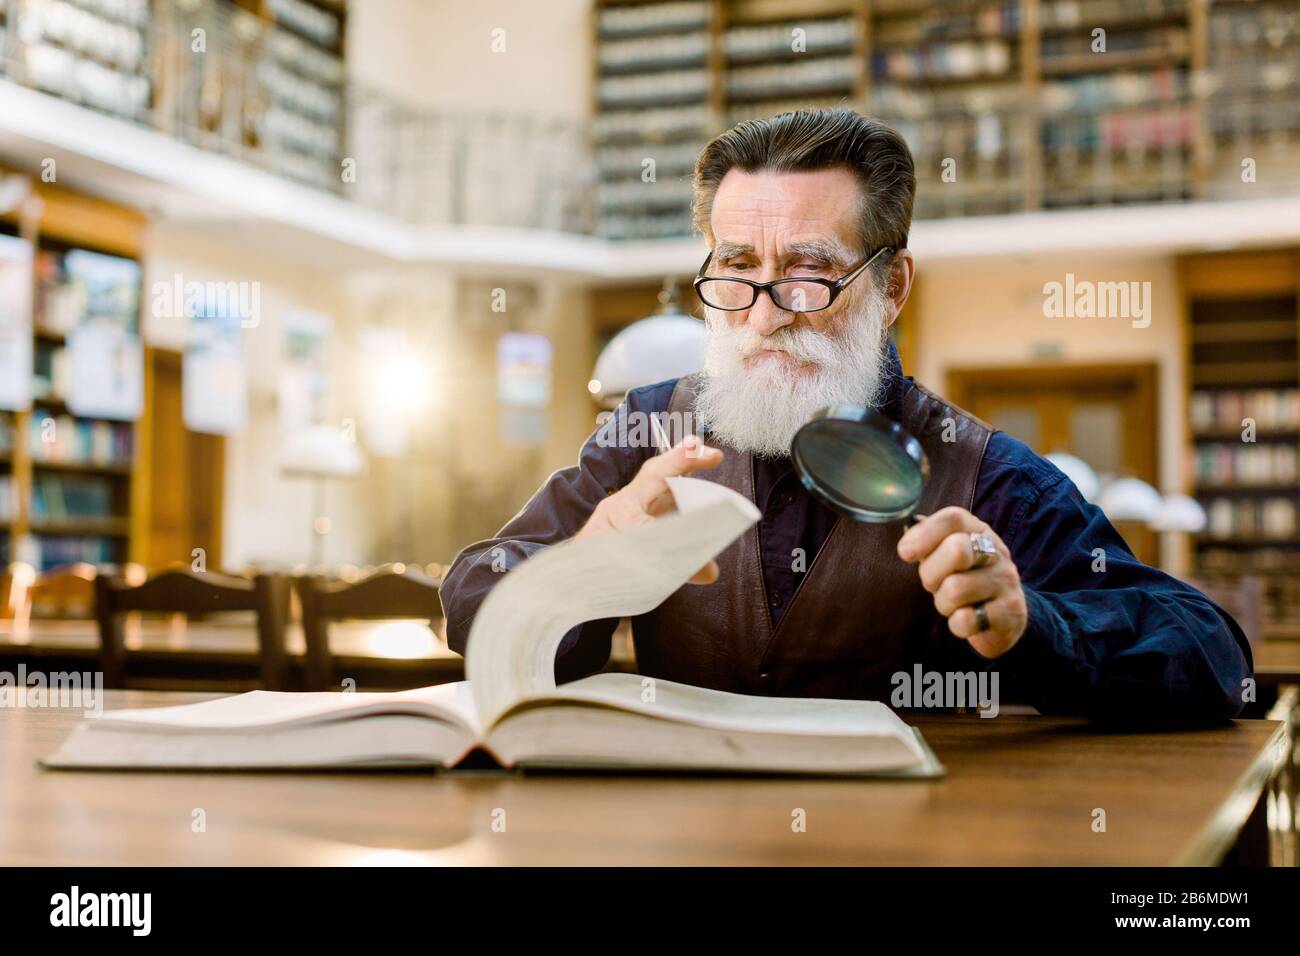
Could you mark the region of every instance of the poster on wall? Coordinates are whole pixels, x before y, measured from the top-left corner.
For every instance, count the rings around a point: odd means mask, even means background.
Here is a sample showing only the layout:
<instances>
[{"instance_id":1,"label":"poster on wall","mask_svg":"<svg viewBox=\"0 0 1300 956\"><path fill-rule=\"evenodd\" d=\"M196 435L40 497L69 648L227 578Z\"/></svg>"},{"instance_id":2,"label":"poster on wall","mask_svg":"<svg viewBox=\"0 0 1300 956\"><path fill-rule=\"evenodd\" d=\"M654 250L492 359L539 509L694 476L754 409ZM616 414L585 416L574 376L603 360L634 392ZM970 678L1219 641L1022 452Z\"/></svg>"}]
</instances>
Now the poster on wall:
<instances>
[{"instance_id":1,"label":"poster on wall","mask_svg":"<svg viewBox=\"0 0 1300 956\"><path fill-rule=\"evenodd\" d=\"M235 311L204 303L190 319L182 369L183 419L187 428L195 432L218 435L232 435L243 429L247 421L247 376L242 352L241 317Z\"/></svg>"},{"instance_id":2,"label":"poster on wall","mask_svg":"<svg viewBox=\"0 0 1300 956\"><path fill-rule=\"evenodd\" d=\"M325 423L328 412L328 339L333 323L329 316L319 313L304 311L286 313L282 321L283 339L278 395L279 403L279 423L282 434L293 434L310 425Z\"/></svg>"},{"instance_id":3,"label":"poster on wall","mask_svg":"<svg viewBox=\"0 0 1300 956\"><path fill-rule=\"evenodd\" d=\"M138 331L141 279L141 268L135 261L74 249L63 258L68 283L77 291L77 298L85 305L80 319L66 337L69 369L67 403L70 412L77 416L121 420L134 420L140 417L143 404L143 350Z\"/></svg>"},{"instance_id":4,"label":"poster on wall","mask_svg":"<svg viewBox=\"0 0 1300 956\"><path fill-rule=\"evenodd\" d=\"M32 352L32 291L33 271L31 245L24 239L0 234L0 410L27 410L31 406Z\"/></svg>"},{"instance_id":5,"label":"poster on wall","mask_svg":"<svg viewBox=\"0 0 1300 956\"><path fill-rule=\"evenodd\" d=\"M541 334L510 332L502 335L498 341L497 354L497 400L500 407L503 439L508 445L536 448L545 442L551 393L553 346L549 338Z\"/></svg>"}]
</instances>

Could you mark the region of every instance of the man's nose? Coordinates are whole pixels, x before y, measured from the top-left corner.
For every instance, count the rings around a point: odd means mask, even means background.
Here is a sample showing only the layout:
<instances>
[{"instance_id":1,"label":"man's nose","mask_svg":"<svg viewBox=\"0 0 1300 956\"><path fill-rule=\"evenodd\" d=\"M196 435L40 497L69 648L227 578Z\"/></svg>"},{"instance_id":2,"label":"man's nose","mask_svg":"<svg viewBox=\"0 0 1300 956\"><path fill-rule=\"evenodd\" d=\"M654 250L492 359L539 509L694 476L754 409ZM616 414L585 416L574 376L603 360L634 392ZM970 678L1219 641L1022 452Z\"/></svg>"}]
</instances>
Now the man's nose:
<instances>
[{"instance_id":1,"label":"man's nose","mask_svg":"<svg viewBox=\"0 0 1300 956\"><path fill-rule=\"evenodd\" d=\"M778 308L769 293L765 291L760 293L757 300L748 312L747 321L755 331L764 336L768 335L785 326L792 324L794 320L794 314Z\"/></svg>"}]
</instances>

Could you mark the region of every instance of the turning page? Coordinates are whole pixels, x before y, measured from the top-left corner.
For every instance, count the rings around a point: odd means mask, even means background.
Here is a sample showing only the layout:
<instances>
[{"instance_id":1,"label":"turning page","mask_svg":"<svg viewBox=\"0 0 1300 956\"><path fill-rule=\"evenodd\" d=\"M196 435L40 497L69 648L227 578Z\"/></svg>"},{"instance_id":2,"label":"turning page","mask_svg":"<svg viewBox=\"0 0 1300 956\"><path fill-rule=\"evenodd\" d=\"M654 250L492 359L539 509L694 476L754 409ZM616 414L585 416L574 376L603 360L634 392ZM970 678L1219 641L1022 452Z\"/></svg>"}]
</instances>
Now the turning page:
<instances>
[{"instance_id":1,"label":"turning page","mask_svg":"<svg viewBox=\"0 0 1300 956\"><path fill-rule=\"evenodd\" d=\"M761 517L756 507L744 497L718 483L692 478L676 477L667 479L680 510L624 532L570 540L548 548L509 571L491 591L476 614L468 640L466 669L479 719L485 729L519 700L555 690L554 667L559 644L570 628L587 621L646 613L661 603Z\"/></svg>"}]
</instances>

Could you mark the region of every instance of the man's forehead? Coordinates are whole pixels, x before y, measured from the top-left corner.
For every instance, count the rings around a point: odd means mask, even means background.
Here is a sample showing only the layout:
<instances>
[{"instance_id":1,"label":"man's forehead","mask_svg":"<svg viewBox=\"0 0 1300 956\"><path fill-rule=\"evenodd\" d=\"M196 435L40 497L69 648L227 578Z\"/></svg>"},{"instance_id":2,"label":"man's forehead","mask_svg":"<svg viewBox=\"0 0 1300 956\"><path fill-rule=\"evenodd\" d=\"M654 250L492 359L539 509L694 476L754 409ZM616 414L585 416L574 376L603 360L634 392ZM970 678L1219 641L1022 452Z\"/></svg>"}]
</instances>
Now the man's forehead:
<instances>
[{"instance_id":1,"label":"man's forehead","mask_svg":"<svg viewBox=\"0 0 1300 956\"><path fill-rule=\"evenodd\" d=\"M828 241L843 245L851 244L856 235L859 212L857 179L849 170L842 167L816 171L786 172L730 170L720 183L713 200L710 219L716 247L728 246L734 254L753 251L755 244Z\"/></svg>"}]
</instances>

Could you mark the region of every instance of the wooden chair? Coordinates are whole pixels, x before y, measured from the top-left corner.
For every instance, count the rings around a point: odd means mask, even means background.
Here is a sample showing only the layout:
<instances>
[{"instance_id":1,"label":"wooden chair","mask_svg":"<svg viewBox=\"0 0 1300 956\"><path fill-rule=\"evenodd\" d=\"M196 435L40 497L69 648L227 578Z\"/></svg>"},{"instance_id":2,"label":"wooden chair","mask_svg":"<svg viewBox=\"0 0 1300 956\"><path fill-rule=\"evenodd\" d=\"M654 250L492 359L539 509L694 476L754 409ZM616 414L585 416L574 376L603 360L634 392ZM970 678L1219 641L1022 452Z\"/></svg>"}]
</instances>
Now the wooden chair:
<instances>
[{"instance_id":1,"label":"wooden chair","mask_svg":"<svg viewBox=\"0 0 1300 956\"><path fill-rule=\"evenodd\" d=\"M140 584L133 585L114 575L100 575L95 580L95 611L100 633L101 663L106 687L124 688L128 681L123 616L132 612L192 615L231 612L251 612L256 615L261 683L265 689L278 690L284 687L287 662L284 634L288 602L288 579L278 575L258 575L251 580L214 573L177 569L162 572Z\"/></svg>"},{"instance_id":2,"label":"wooden chair","mask_svg":"<svg viewBox=\"0 0 1300 956\"><path fill-rule=\"evenodd\" d=\"M329 648L328 631L330 622L342 620L426 619L435 631L442 616L438 582L416 567L396 565L379 569L361 580L353 582L332 580L308 576L295 579L302 610L302 624L305 641L307 690L336 689L336 676L333 656Z\"/></svg>"}]
</instances>

